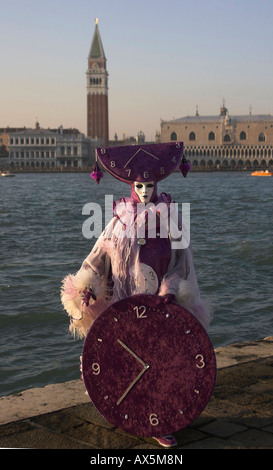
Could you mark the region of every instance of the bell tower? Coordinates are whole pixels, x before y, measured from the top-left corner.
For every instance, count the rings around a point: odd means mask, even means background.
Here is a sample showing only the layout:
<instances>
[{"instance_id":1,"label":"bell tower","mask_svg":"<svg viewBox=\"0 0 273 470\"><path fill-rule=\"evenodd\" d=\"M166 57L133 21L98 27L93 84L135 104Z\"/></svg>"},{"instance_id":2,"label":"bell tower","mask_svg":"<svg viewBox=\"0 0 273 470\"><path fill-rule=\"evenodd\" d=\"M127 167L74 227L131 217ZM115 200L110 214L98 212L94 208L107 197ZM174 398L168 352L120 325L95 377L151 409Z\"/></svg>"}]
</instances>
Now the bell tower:
<instances>
[{"instance_id":1,"label":"bell tower","mask_svg":"<svg viewBox=\"0 0 273 470\"><path fill-rule=\"evenodd\" d=\"M108 97L108 73L106 67L106 59L99 31L98 26L98 19L95 20L95 29L92 41L88 58L88 68L86 73L87 79L87 137L102 139L103 141L102 146L108 147L109 137Z\"/></svg>"}]
</instances>

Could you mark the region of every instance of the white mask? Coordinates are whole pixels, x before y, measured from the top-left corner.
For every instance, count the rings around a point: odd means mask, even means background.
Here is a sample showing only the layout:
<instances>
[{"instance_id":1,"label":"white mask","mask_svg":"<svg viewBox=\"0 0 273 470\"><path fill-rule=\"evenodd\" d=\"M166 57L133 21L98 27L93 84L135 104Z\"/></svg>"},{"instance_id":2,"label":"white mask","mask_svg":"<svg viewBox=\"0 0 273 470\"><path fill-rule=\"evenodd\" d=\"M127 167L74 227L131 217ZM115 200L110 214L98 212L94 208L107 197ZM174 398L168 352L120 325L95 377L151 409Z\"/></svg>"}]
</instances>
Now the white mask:
<instances>
[{"instance_id":1,"label":"white mask","mask_svg":"<svg viewBox=\"0 0 273 470\"><path fill-rule=\"evenodd\" d=\"M136 182L138 181L134 182L134 189L139 198L142 203L148 203L150 200L152 196L154 189L154 183L153 181L147 182Z\"/></svg>"}]
</instances>

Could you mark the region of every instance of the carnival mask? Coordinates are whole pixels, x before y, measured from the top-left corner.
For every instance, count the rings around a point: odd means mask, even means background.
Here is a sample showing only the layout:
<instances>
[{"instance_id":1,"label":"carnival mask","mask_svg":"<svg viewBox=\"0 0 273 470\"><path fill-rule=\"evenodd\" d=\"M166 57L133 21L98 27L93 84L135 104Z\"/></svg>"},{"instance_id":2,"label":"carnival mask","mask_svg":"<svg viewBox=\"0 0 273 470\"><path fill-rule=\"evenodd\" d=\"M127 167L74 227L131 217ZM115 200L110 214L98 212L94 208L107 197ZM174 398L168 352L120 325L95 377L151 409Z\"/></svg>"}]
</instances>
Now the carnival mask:
<instances>
[{"instance_id":1,"label":"carnival mask","mask_svg":"<svg viewBox=\"0 0 273 470\"><path fill-rule=\"evenodd\" d=\"M142 203L148 203L150 200L152 196L154 189L154 182L139 182L135 181L134 184L134 189L139 198Z\"/></svg>"}]
</instances>

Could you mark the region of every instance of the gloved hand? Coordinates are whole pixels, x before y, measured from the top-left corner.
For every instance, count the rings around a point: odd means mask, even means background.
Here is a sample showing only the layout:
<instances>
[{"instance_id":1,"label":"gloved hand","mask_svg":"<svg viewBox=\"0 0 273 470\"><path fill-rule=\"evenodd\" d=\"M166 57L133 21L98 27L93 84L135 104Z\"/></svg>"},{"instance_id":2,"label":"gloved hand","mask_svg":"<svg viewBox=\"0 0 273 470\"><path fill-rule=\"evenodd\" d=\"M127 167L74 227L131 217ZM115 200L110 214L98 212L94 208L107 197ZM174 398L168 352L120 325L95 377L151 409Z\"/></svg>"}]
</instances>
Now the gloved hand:
<instances>
[{"instance_id":1,"label":"gloved hand","mask_svg":"<svg viewBox=\"0 0 273 470\"><path fill-rule=\"evenodd\" d=\"M176 301L176 298L174 294L167 294L161 297L164 299L164 303L167 304L173 301Z\"/></svg>"},{"instance_id":2,"label":"gloved hand","mask_svg":"<svg viewBox=\"0 0 273 470\"><path fill-rule=\"evenodd\" d=\"M90 298L91 296L94 301L96 300L96 297L94 293L93 292L92 288L88 288L86 287L82 295L83 299L82 303L86 305L88 308L89 304Z\"/></svg>"}]
</instances>

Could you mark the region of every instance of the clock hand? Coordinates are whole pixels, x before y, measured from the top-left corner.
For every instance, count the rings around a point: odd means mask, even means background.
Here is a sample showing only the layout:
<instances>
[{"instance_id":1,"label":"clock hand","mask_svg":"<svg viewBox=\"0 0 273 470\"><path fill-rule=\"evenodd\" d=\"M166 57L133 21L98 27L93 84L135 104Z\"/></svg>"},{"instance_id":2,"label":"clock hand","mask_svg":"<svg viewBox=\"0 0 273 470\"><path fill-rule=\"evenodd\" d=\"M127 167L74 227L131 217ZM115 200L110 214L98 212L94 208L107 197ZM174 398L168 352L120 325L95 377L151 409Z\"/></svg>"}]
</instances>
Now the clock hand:
<instances>
[{"instance_id":1,"label":"clock hand","mask_svg":"<svg viewBox=\"0 0 273 470\"><path fill-rule=\"evenodd\" d=\"M145 362L140 358L139 357L136 353L131 350L128 346L119 339L118 338L118 343L122 346L134 357L145 367L147 366Z\"/></svg>"},{"instance_id":2,"label":"clock hand","mask_svg":"<svg viewBox=\"0 0 273 470\"><path fill-rule=\"evenodd\" d=\"M137 382L146 371L149 367L148 363L147 365L146 363L145 366L133 381L127 388L123 394L119 399L116 404L119 405L126 396L131 389Z\"/></svg>"},{"instance_id":3,"label":"clock hand","mask_svg":"<svg viewBox=\"0 0 273 470\"><path fill-rule=\"evenodd\" d=\"M138 355L127 346L124 342L119 339L117 339L118 343L124 348L139 362L143 365L143 368L137 376L131 383L127 388L123 394L119 399L117 402L117 404L118 406L131 389L137 382L149 367L149 365L144 362Z\"/></svg>"}]
</instances>

